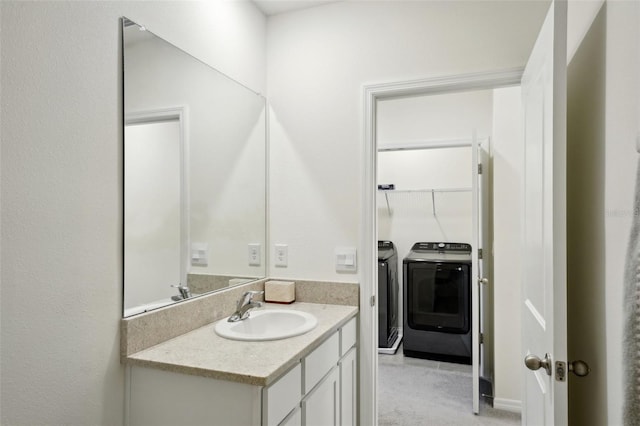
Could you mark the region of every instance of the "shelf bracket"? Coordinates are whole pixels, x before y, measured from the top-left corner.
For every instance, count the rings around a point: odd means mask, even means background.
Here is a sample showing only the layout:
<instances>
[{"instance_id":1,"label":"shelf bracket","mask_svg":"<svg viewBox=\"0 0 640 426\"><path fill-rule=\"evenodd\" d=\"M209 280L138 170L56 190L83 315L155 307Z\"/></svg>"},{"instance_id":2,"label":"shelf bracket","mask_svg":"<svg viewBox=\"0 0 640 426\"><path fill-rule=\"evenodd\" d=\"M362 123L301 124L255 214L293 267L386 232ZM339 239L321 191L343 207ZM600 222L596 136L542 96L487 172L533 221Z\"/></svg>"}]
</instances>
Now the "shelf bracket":
<instances>
[{"instance_id":1,"label":"shelf bracket","mask_svg":"<svg viewBox=\"0 0 640 426\"><path fill-rule=\"evenodd\" d=\"M387 207L388 213L390 217L392 214L390 206L388 197L388 193L385 191L385 196Z\"/></svg>"},{"instance_id":2,"label":"shelf bracket","mask_svg":"<svg viewBox=\"0 0 640 426\"><path fill-rule=\"evenodd\" d=\"M432 210L434 218L436 216L435 199L435 192L432 188L431 192L432 204Z\"/></svg>"}]
</instances>

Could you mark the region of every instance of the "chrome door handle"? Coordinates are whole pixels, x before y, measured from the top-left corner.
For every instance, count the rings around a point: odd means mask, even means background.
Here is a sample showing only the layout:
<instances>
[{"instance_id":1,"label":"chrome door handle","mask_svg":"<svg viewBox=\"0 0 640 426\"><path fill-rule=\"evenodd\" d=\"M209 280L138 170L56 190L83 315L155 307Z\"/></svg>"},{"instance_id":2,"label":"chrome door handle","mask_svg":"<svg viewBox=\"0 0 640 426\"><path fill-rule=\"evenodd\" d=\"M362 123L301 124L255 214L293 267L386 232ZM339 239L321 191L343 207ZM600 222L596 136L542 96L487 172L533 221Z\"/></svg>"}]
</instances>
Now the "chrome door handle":
<instances>
[{"instance_id":1,"label":"chrome door handle","mask_svg":"<svg viewBox=\"0 0 640 426\"><path fill-rule=\"evenodd\" d=\"M547 352L544 359L540 359L537 355L530 354L525 357L524 362L527 368L534 371L543 368L546 370L547 374L551 376L552 372L552 360Z\"/></svg>"},{"instance_id":2,"label":"chrome door handle","mask_svg":"<svg viewBox=\"0 0 640 426\"><path fill-rule=\"evenodd\" d=\"M582 377L587 376L590 372L590 368L588 364L584 361L580 360L577 360L569 363L569 371L573 373L577 376Z\"/></svg>"}]
</instances>

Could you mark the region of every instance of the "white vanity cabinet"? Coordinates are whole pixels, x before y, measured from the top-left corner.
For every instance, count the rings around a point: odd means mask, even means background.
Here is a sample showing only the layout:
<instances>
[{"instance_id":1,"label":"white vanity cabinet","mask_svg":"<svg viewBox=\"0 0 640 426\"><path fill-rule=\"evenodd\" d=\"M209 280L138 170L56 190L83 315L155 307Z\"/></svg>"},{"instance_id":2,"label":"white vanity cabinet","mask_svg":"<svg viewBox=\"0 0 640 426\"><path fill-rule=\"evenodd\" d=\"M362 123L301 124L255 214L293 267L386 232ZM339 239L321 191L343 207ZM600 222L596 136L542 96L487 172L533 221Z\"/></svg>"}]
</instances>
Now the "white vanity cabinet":
<instances>
[{"instance_id":1,"label":"white vanity cabinet","mask_svg":"<svg viewBox=\"0 0 640 426\"><path fill-rule=\"evenodd\" d=\"M308 426L338 426L340 421L340 378L338 369L335 365L327 375L302 401L302 419L304 419L304 424Z\"/></svg>"},{"instance_id":2,"label":"white vanity cabinet","mask_svg":"<svg viewBox=\"0 0 640 426\"><path fill-rule=\"evenodd\" d=\"M340 379L341 410L340 419L340 426L356 426L357 406L357 348L353 347L340 361L339 365Z\"/></svg>"},{"instance_id":3,"label":"white vanity cabinet","mask_svg":"<svg viewBox=\"0 0 640 426\"><path fill-rule=\"evenodd\" d=\"M284 418L280 416L281 411L277 407L277 414L272 415L273 409L270 403L272 395L279 395L280 381L289 379L290 372L273 385L263 390L263 406L266 410L263 414L265 419L264 426L327 426L356 425L357 384L356 380L357 370L357 357L356 338L357 328L356 319L354 317L301 361L302 378L301 385L302 393L301 398Z\"/></svg>"},{"instance_id":4,"label":"white vanity cabinet","mask_svg":"<svg viewBox=\"0 0 640 426\"><path fill-rule=\"evenodd\" d=\"M212 425L237 426L352 426L356 424L357 381L356 317L354 317L326 339L274 382L265 387L138 366L129 366L127 389L127 426L169 425L194 426Z\"/></svg>"}]
</instances>

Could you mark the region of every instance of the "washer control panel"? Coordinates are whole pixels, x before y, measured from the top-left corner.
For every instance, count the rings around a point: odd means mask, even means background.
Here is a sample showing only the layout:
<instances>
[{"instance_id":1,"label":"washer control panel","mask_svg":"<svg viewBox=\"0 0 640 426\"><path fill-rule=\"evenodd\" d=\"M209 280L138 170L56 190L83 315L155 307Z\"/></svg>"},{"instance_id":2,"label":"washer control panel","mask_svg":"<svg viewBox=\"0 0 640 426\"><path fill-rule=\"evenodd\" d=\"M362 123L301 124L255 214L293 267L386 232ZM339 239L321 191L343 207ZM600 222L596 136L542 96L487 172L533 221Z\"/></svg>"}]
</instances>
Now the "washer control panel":
<instances>
[{"instance_id":1,"label":"washer control panel","mask_svg":"<svg viewBox=\"0 0 640 426\"><path fill-rule=\"evenodd\" d=\"M471 245L464 243L456 243L434 242L418 242L413 245L412 250L415 251L445 252L452 252L471 253Z\"/></svg>"}]
</instances>

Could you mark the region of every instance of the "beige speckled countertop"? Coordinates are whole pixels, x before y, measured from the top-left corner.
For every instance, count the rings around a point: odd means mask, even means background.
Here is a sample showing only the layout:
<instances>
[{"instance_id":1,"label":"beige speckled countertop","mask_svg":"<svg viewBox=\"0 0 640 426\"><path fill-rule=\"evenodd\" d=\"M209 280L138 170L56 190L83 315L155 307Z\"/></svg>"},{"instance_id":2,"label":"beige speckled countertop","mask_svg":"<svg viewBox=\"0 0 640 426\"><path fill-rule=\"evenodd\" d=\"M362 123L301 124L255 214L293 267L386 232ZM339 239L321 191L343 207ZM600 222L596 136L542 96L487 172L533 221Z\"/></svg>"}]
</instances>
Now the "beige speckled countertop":
<instances>
[{"instance_id":1,"label":"beige speckled countertop","mask_svg":"<svg viewBox=\"0 0 640 426\"><path fill-rule=\"evenodd\" d=\"M359 308L351 306L332 305L296 302L290 305L273 304L267 303L262 309L295 309L311 313L317 317L318 325L308 333L287 339L259 342L247 342L230 340L219 336L214 332L215 322L147 349L127 356L124 360L127 364L160 369L175 372L243 383L259 386L266 386L272 383L297 362L308 354L334 332L357 314Z\"/></svg>"}]
</instances>

